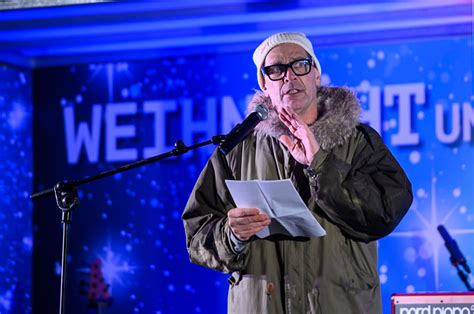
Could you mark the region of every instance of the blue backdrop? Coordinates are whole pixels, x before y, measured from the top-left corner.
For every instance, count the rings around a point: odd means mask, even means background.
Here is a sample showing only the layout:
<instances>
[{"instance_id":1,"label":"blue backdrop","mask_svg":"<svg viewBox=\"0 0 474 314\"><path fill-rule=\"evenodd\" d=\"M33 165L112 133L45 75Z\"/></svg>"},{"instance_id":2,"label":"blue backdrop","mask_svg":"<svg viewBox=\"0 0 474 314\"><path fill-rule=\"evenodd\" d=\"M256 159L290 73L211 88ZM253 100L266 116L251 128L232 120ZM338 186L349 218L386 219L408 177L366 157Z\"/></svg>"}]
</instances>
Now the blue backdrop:
<instances>
[{"instance_id":1,"label":"blue backdrop","mask_svg":"<svg viewBox=\"0 0 474 314\"><path fill-rule=\"evenodd\" d=\"M355 88L364 110L364 120L378 130L412 180L415 198L412 208L395 232L380 242L379 270L382 286L385 313L389 312L390 293L428 291L465 291L449 261L449 257L436 230L438 224L444 224L457 240L472 266L474 201L470 179L474 175L472 147L473 108L472 69L467 63L472 57L472 43L469 37L454 38L387 44L376 44L337 48L316 49L323 71L323 84ZM143 62L128 62L109 64L92 64L36 70L33 77L34 117L34 190L50 187L62 179L76 179L170 150L178 138L190 144L227 131L243 118L246 102L257 86L254 66L249 52L169 58ZM115 313L224 313L226 308L227 276L189 263L180 216L193 185L211 151L210 147L183 157L175 158L84 186L80 189L81 205L74 213L70 245L68 295L68 313L84 313L86 307L90 266L98 257L102 262L102 270L114 301L110 306ZM34 227L36 231L34 251L34 308L44 312L56 312L58 300L54 296L59 287L60 239L60 214L52 198L35 202Z\"/></svg>"},{"instance_id":2,"label":"blue backdrop","mask_svg":"<svg viewBox=\"0 0 474 314\"><path fill-rule=\"evenodd\" d=\"M28 200L28 196L32 189L33 166L32 161L32 115L31 92L31 72L27 70L0 65L0 189L0 313L28 313L31 309L31 282L32 278L31 263L33 243L32 216L32 203Z\"/></svg>"}]
</instances>

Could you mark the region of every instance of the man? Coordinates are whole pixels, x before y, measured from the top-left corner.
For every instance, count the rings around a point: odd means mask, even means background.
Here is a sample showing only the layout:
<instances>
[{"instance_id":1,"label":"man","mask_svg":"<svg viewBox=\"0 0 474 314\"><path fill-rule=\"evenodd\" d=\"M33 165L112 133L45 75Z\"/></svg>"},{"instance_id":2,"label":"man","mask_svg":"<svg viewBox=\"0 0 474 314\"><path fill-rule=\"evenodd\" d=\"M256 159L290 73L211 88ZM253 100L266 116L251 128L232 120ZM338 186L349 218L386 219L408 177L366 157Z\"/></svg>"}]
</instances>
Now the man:
<instances>
[{"instance_id":1,"label":"man","mask_svg":"<svg viewBox=\"0 0 474 314\"><path fill-rule=\"evenodd\" d=\"M254 51L253 59L257 68L258 81L263 93L257 93L249 106L250 111L258 104L265 104L269 110L269 118L258 125L254 133L238 145L225 157L217 149L200 175L183 214L189 255L192 262L227 273L231 273L228 304L230 313L381 313L380 286L377 271L377 239L389 234L398 224L410 206L412 199L411 184L402 169L374 130L359 123L360 107L352 93L344 89L320 86L321 68L310 41L302 33L280 33L269 37ZM275 235L262 239L254 235L271 223L270 218L255 208L236 208L223 180L278 180L290 178L303 200L327 233L324 237L290 237Z\"/></svg>"}]
</instances>

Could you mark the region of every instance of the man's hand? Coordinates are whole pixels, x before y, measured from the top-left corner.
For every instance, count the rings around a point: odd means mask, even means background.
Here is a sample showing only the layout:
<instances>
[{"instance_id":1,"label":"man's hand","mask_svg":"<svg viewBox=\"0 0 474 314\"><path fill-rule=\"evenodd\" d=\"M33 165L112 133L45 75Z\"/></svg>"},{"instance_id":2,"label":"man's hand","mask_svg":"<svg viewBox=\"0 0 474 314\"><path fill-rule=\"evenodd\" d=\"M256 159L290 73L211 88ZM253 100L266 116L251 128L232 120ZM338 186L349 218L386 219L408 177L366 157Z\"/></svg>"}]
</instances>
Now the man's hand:
<instances>
[{"instance_id":1,"label":"man's hand","mask_svg":"<svg viewBox=\"0 0 474 314\"><path fill-rule=\"evenodd\" d=\"M227 213L228 221L231 230L237 238L242 241L245 241L270 224L271 220L267 215L262 213L256 208L234 208Z\"/></svg>"},{"instance_id":2,"label":"man's hand","mask_svg":"<svg viewBox=\"0 0 474 314\"><path fill-rule=\"evenodd\" d=\"M290 109L283 108L279 113L279 118L287 127L294 137L294 139L287 135L282 135L279 140L286 146L295 160L304 165L310 165L315 155L319 150L320 146L311 130L309 128L299 116Z\"/></svg>"}]
</instances>

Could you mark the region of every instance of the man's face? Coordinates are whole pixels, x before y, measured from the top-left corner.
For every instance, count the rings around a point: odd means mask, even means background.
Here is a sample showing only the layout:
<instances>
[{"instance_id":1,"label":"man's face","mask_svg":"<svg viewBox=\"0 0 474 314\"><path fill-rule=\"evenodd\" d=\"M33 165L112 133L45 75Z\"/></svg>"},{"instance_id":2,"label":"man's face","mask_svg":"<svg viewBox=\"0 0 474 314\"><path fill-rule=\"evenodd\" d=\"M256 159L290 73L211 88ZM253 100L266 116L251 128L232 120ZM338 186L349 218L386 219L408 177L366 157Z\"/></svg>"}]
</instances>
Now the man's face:
<instances>
[{"instance_id":1,"label":"man's face","mask_svg":"<svg viewBox=\"0 0 474 314\"><path fill-rule=\"evenodd\" d=\"M290 67L282 80L274 81L270 80L269 76L264 75L264 93L269 96L273 104L279 112L283 108L290 108L299 115L308 123L314 122L317 117L317 109L316 104L317 92L317 88L320 84L320 74L316 68L312 65L311 70L308 74L301 76L297 76ZM287 64L293 61L308 58L308 54L301 46L290 43L286 43L274 47L268 54L265 59L264 66L279 64Z\"/></svg>"}]
</instances>

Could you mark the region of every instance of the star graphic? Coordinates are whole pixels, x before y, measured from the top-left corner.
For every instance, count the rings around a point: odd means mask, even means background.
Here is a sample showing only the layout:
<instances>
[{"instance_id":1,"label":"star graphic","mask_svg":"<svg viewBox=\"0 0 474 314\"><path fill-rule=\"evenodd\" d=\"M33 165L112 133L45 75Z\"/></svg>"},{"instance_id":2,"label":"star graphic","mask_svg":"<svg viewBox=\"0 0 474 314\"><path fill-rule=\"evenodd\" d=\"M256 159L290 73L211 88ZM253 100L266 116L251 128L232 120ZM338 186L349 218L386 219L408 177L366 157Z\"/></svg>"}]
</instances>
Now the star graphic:
<instances>
[{"instance_id":1,"label":"star graphic","mask_svg":"<svg viewBox=\"0 0 474 314\"><path fill-rule=\"evenodd\" d=\"M103 248L104 254L96 254L96 258L100 259L101 265L101 271L105 281L109 285L109 289L110 295L112 292L112 287L115 282L117 282L123 285L122 276L124 274L132 273L138 267L130 265L127 261L122 259L120 255L116 255L116 253L112 250L110 242ZM82 273L88 273L91 271L90 268L81 268L77 270Z\"/></svg>"},{"instance_id":2,"label":"star graphic","mask_svg":"<svg viewBox=\"0 0 474 314\"><path fill-rule=\"evenodd\" d=\"M122 283L121 273L129 273L136 269L136 266L129 265L127 261L123 261L120 256L118 256L112 251L110 243L104 248L105 256L98 255L98 256L102 263L102 270L104 277L105 281L112 287L113 283L116 282Z\"/></svg>"},{"instance_id":3,"label":"star graphic","mask_svg":"<svg viewBox=\"0 0 474 314\"><path fill-rule=\"evenodd\" d=\"M439 257L441 248L444 244L442 239L438 232L437 226L446 224L453 213L458 208L458 204L450 209L441 219L437 217L439 211L436 200L437 200L436 187L437 178L432 173L431 182L431 215L430 219L424 216L418 208L418 204L416 201L410 210L415 214L418 220L424 228L418 230L402 232L394 232L388 236L391 237L411 238L415 237L422 238L433 253L432 257L434 274L435 274L435 289L439 290L440 286L439 277L439 269L440 264ZM450 234L455 235L474 234L474 229L454 229L449 229ZM473 277L471 275L471 282Z\"/></svg>"}]
</instances>

